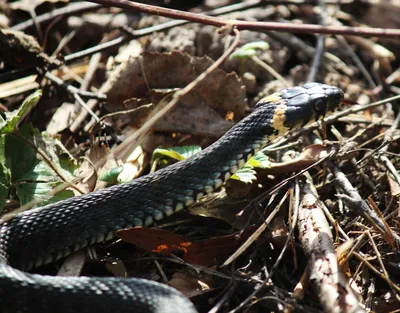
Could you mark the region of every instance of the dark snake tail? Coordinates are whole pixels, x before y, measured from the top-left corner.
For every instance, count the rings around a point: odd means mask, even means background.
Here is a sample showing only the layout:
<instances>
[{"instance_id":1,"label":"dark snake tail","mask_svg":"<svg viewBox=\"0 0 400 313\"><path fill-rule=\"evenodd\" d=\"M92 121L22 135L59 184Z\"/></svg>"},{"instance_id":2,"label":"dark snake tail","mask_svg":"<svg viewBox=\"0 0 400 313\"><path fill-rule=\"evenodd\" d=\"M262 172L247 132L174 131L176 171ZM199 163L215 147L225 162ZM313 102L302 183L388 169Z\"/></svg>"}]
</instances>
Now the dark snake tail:
<instances>
[{"instance_id":1,"label":"dark snake tail","mask_svg":"<svg viewBox=\"0 0 400 313\"><path fill-rule=\"evenodd\" d=\"M301 127L308 123L322 118L339 107L343 99L343 93L339 88L317 83L310 83L303 86L286 89L265 98L258 103L253 112L232 128L216 142L195 156L125 184L115 186L85 195L75 197L16 215L13 219L0 226L0 311L9 313L26 312L50 313L94 312L98 313L115 312L121 313L130 312L143 313L196 312L191 302L176 290L165 285L145 280L114 278L90 278L86 277L66 278L29 274L22 271L52 262L89 245L114 238L116 230L137 226L149 226L155 221L159 221L183 209L202 197L220 187L229 177L258 151L268 144L275 137Z\"/></svg>"}]
</instances>

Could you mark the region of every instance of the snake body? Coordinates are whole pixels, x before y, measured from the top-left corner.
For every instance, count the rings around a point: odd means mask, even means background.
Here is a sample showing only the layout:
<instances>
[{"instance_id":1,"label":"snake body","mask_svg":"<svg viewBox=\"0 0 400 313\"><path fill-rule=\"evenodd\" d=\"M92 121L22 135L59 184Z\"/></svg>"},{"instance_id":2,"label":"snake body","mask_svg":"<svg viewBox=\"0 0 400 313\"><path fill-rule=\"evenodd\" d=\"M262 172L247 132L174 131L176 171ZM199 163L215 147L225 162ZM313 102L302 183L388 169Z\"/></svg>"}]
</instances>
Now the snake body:
<instances>
[{"instance_id":1,"label":"snake body","mask_svg":"<svg viewBox=\"0 0 400 313\"><path fill-rule=\"evenodd\" d=\"M277 136L299 128L310 122L320 119L337 108L343 100L343 93L339 88L317 83L310 83L303 86L285 89L261 100L256 106L253 112L233 127L219 140L197 155L158 171L139 178L128 183L111 187L82 196L78 196L16 215L13 219L2 224L0 230L0 308L3 313L32 312L43 313L58 312L62 313L83 312L116 312L120 313L131 312L143 313L196 312L192 303L176 290L163 284L140 279L128 278L92 278L84 277L66 278L31 274L23 271L55 261L77 250L92 244L106 241L115 237L116 230L136 226L147 226L185 208L206 194L210 193L221 186L230 176L257 152Z\"/></svg>"}]
</instances>

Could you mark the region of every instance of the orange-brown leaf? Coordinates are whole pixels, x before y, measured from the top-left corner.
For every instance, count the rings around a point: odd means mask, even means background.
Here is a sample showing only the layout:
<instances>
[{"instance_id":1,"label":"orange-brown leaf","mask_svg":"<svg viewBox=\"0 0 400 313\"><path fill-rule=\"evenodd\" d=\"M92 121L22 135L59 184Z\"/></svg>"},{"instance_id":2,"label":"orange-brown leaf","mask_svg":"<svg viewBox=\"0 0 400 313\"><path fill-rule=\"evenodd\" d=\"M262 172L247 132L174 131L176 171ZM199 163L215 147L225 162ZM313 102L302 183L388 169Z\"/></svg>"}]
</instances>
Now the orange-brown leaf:
<instances>
[{"instance_id":1,"label":"orange-brown leaf","mask_svg":"<svg viewBox=\"0 0 400 313\"><path fill-rule=\"evenodd\" d=\"M220 264L226 260L233 252L242 245L255 230L255 226L250 226L243 231L239 231L230 235L218 237L211 238L197 242L192 243L187 252L183 258L186 262L199 265L206 266L216 265Z\"/></svg>"},{"instance_id":2,"label":"orange-brown leaf","mask_svg":"<svg viewBox=\"0 0 400 313\"><path fill-rule=\"evenodd\" d=\"M183 259L189 263L205 266L209 266L222 263L227 258L254 232L254 227L250 225L247 229L225 236L211 238L197 242L191 242L182 236L176 234L165 230L150 228L136 228L120 230L117 233L122 240L129 243L134 244L147 251L161 254L166 256L178 250L184 253Z\"/></svg>"},{"instance_id":3,"label":"orange-brown leaf","mask_svg":"<svg viewBox=\"0 0 400 313\"><path fill-rule=\"evenodd\" d=\"M159 253L163 255L168 255L178 250L182 250L185 254L192 243L187 240L187 239L181 236L171 232L165 230L150 228L133 228L129 229L124 229L117 232L118 236L124 241L138 246L146 251L151 252Z\"/></svg>"}]
</instances>

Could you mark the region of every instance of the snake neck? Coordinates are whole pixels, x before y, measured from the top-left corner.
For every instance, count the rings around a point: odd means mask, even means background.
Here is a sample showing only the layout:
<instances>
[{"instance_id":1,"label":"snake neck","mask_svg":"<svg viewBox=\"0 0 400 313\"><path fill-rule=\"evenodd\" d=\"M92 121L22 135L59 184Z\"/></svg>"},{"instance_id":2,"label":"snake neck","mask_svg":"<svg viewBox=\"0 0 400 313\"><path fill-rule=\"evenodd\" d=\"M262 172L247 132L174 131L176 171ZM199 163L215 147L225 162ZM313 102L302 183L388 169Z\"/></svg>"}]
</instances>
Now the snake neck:
<instances>
[{"instance_id":1,"label":"snake neck","mask_svg":"<svg viewBox=\"0 0 400 313\"><path fill-rule=\"evenodd\" d=\"M0 227L0 259L18 268L27 269L49 263L91 244L112 239L118 229L140 226L148 226L181 210L218 188L234 173L259 150L265 146L276 134L273 125L273 106L256 110L232 128L219 140L195 156L125 184L115 186L81 196L75 197L20 214Z\"/></svg>"},{"instance_id":2,"label":"snake neck","mask_svg":"<svg viewBox=\"0 0 400 313\"><path fill-rule=\"evenodd\" d=\"M255 111L232 128L216 142L198 154L178 163L134 181L132 184L141 183L143 190L150 190L148 197L141 202L141 207L146 207L148 213L141 222L137 220L137 225L149 226L155 221L161 220L165 217L183 209L220 187L258 151L268 144L277 134L276 129L273 125L274 106L269 106Z\"/></svg>"}]
</instances>

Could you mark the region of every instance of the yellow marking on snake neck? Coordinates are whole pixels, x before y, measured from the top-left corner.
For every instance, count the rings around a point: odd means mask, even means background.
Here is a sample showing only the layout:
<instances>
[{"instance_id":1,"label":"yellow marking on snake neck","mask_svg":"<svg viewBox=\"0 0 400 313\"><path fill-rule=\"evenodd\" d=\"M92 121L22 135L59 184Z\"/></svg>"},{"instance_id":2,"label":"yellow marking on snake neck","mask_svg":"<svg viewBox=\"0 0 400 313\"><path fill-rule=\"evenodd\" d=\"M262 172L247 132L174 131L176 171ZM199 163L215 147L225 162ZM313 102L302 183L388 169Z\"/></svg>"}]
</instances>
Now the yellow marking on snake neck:
<instances>
[{"instance_id":1,"label":"yellow marking on snake neck","mask_svg":"<svg viewBox=\"0 0 400 313\"><path fill-rule=\"evenodd\" d=\"M272 94L263 98L258 102L260 103L277 103L281 101L281 98L279 93L275 93L273 94Z\"/></svg>"},{"instance_id":2,"label":"yellow marking on snake neck","mask_svg":"<svg viewBox=\"0 0 400 313\"><path fill-rule=\"evenodd\" d=\"M283 103L279 103L281 104L278 104L275 110L273 118L272 123L273 128L279 131L279 134L282 134L289 130L288 129L285 125L284 127L285 117L285 112L287 108L287 105Z\"/></svg>"},{"instance_id":3,"label":"yellow marking on snake neck","mask_svg":"<svg viewBox=\"0 0 400 313\"><path fill-rule=\"evenodd\" d=\"M285 118L285 112L287 108L287 107L286 103L282 99L280 95L280 93L275 93L273 94L268 96L260 100L259 103L269 103L272 105L276 104L276 107L272 121L272 127L280 133L276 134L274 135L277 135L282 134L288 130L288 128L284 126Z\"/></svg>"}]
</instances>

